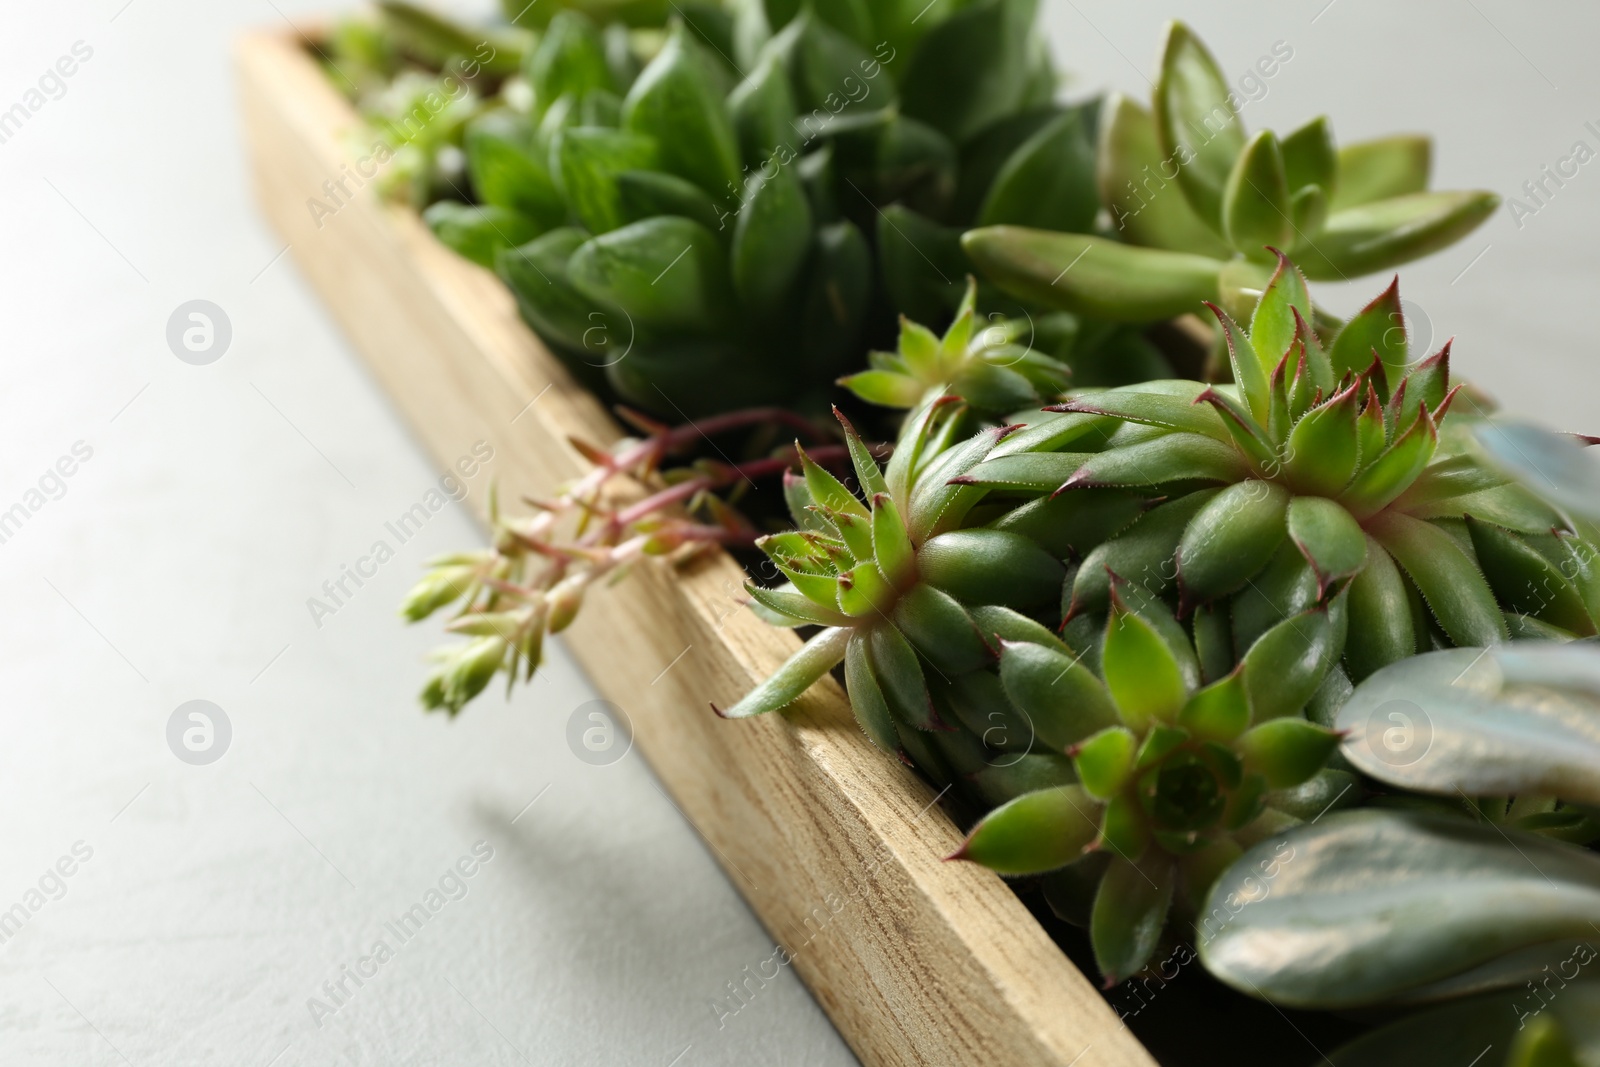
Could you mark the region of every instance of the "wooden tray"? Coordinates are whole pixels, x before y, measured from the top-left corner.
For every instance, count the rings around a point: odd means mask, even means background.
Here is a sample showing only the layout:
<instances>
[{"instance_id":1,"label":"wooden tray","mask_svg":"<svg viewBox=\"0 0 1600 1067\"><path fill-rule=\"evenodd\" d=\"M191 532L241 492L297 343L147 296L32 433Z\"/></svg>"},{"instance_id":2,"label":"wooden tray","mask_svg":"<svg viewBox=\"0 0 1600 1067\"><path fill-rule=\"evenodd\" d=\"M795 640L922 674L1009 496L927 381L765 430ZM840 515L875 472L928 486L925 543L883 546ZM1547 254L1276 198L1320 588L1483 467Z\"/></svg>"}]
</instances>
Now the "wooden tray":
<instances>
[{"instance_id":1,"label":"wooden tray","mask_svg":"<svg viewBox=\"0 0 1600 1067\"><path fill-rule=\"evenodd\" d=\"M565 642L602 693L630 715L639 748L849 1043L866 1065L1057 1065L1154 1067L1151 1057L998 877L973 865L942 862L961 838L924 783L873 748L853 722L843 692L830 680L785 713L738 723L717 719L707 703L729 704L788 656L797 640L740 607L742 571L721 554L683 573L650 566L590 600ZM378 200L371 185L345 180L354 196L333 206L323 183L356 173L358 118L294 37L267 32L242 39L237 50L243 110L261 205L300 265L437 461L447 465L481 439L495 446L496 477L508 496L547 494L586 469L567 436L609 443L621 433L603 406L578 386L519 319L511 296L495 277L439 245L414 213ZM338 210L313 212L313 198Z\"/></svg>"}]
</instances>

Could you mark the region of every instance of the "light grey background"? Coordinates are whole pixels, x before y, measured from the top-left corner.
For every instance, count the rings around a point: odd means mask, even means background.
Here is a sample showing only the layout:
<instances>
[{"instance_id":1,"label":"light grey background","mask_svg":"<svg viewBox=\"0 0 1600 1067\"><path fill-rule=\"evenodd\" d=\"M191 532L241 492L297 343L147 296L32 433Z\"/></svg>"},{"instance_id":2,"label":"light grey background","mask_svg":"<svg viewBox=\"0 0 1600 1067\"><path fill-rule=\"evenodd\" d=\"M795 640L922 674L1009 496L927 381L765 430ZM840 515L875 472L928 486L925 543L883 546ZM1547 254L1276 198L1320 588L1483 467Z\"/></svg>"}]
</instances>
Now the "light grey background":
<instances>
[{"instance_id":1,"label":"light grey background","mask_svg":"<svg viewBox=\"0 0 1600 1067\"><path fill-rule=\"evenodd\" d=\"M78 841L94 854L0 951L0 1062L50 1064L704 1064L853 1062L814 1002L787 973L720 1029L710 1001L772 944L635 754L608 768L582 764L565 747L566 718L594 694L558 648L541 680L506 703L491 695L454 723L419 713L412 698L437 629L400 627L393 609L426 556L476 542L478 531L452 506L401 547L382 525L421 499L440 474L409 437L255 211L241 147L228 46L242 27L310 21L318 0L77 0L12 6L0 44L0 111L81 40L94 54L0 152L0 295L5 389L0 390L0 512L17 502L78 441L94 454L0 551L0 670L5 692L0 770L0 911L12 906ZM1286 130L1325 110L1342 139L1427 128L1437 134L1436 184L1513 193L1582 139L1599 150L1600 73L1589 55L1600 18L1576 1L1528 8L1505 0L1238 2L1183 5L1226 69L1240 74L1281 39L1295 51L1244 117ZM1600 232L1600 163L1590 164L1519 227L1505 209L1462 245L1405 272L1403 290L1439 337L1458 334L1458 367L1519 412L1571 429L1597 427L1591 329L1599 271L1590 247ZM1080 94L1102 84L1144 96L1167 4L1046 0L1049 33ZM183 764L165 747L167 717L190 699L213 700L232 720L232 749L209 767ZM209 367L180 363L164 340L170 312L193 298L215 301L232 319L232 347ZM409 944L384 929L481 840L495 855ZM305 603L381 537L399 553L318 628ZM306 1004L382 937L396 954L319 1029ZM1387 281L1376 277L1319 294L1348 313Z\"/></svg>"}]
</instances>

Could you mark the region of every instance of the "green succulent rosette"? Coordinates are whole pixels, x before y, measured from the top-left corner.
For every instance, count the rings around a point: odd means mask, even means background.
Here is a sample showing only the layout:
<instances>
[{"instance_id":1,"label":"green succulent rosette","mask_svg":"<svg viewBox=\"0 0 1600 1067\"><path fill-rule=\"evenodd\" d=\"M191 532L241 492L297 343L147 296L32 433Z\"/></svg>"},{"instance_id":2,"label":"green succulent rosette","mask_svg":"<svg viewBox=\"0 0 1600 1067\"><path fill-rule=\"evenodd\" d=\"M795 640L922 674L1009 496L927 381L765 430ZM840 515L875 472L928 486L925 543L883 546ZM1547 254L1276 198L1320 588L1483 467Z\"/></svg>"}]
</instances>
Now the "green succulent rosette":
<instances>
[{"instance_id":1,"label":"green succulent rosette","mask_svg":"<svg viewBox=\"0 0 1600 1067\"><path fill-rule=\"evenodd\" d=\"M1197 310L1202 300L1220 303L1238 317L1245 315L1274 267L1268 246L1289 251L1312 279L1343 279L1385 270L1449 246L1480 225L1499 204L1498 196L1484 191L1428 191L1431 145L1423 136L1396 136L1338 148L1326 117L1320 117L1281 137L1268 130L1247 136L1236 98L1215 59L1187 26L1175 21L1168 28L1150 109L1117 94L1108 99L1100 121L1096 180L1111 223L1104 234L1060 234L1013 226L978 228L962 240L982 276L1021 299L1116 321L1146 322Z\"/></svg>"}]
</instances>

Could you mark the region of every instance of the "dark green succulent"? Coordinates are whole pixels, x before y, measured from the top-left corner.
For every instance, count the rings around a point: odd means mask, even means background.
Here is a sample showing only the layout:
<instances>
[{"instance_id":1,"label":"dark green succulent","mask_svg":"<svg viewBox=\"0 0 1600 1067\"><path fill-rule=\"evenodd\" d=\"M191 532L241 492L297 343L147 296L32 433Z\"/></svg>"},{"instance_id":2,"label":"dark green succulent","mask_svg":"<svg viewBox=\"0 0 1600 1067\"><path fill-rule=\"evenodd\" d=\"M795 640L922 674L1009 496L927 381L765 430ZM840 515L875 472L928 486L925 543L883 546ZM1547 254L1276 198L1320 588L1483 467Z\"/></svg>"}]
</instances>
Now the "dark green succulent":
<instances>
[{"instance_id":1,"label":"dark green succulent","mask_svg":"<svg viewBox=\"0 0 1600 1067\"><path fill-rule=\"evenodd\" d=\"M1011 226L977 229L963 241L983 277L1022 299L1116 321L1150 321L1197 310L1201 301L1218 302L1238 317L1247 314L1274 267L1269 246L1289 251L1312 279L1343 279L1387 269L1451 245L1481 224L1500 203L1494 193L1427 191L1431 143L1424 137L1400 136L1335 148L1327 118L1321 116L1282 138L1267 130L1247 137L1233 90L1209 52L1185 25L1174 21L1168 28L1151 110L1120 96L1109 97L1099 124L1098 185L1112 225L1104 235L1045 233Z\"/></svg>"}]
</instances>

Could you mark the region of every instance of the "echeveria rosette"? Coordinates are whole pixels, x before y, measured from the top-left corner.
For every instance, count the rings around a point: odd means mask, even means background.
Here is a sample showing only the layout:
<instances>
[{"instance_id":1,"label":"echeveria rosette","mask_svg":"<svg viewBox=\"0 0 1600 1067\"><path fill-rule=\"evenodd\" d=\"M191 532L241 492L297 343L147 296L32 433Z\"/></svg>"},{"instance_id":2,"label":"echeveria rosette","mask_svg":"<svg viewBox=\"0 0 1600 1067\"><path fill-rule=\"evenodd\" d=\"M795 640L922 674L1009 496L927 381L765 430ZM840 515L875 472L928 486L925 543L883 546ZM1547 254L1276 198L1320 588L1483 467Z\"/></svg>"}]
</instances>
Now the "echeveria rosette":
<instances>
[{"instance_id":1,"label":"echeveria rosette","mask_svg":"<svg viewBox=\"0 0 1600 1067\"><path fill-rule=\"evenodd\" d=\"M778 588L747 587L755 606L770 622L824 627L768 679L720 715L737 719L783 708L843 660L848 693L858 722L875 743L890 753L923 746L905 732L955 729L941 718L929 689L929 674L939 681L989 666L997 657L996 632L1049 632L1015 611L1053 604L1065 571L1060 562L1023 536L998 530L960 528L969 510L986 491L950 481L980 461L1011 428L997 426L962 441L954 435L962 422L961 406L950 397L932 402L910 416L884 471L846 425L863 501L826 470L802 456L803 476L785 481L796 529L764 538L758 544L788 581Z\"/></svg>"},{"instance_id":2,"label":"echeveria rosette","mask_svg":"<svg viewBox=\"0 0 1600 1067\"><path fill-rule=\"evenodd\" d=\"M894 408L915 409L945 394L958 397L976 411L996 417L1048 402L1065 391L1072 372L1065 364L1014 340L1010 322L986 326L976 315L976 284L969 277L967 292L951 325L942 337L902 315L897 352L870 352L868 369L842 379L838 382L866 402Z\"/></svg>"},{"instance_id":3,"label":"echeveria rosette","mask_svg":"<svg viewBox=\"0 0 1600 1067\"><path fill-rule=\"evenodd\" d=\"M1063 419L1031 428L966 476L969 481L1060 493L1112 487L1168 498L1087 556L1071 590L1069 614L1104 608L1106 566L1155 593L1178 597L1184 615L1194 611L1197 642L1220 663L1246 648L1265 624L1348 589L1349 637L1345 645L1345 667L1356 680L1391 662L1442 643L1485 646L1516 636L1588 635L1597 627L1581 588L1552 561L1566 553L1593 557L1593 548L1577 541L1556 512L1481 460L1464 429L1474 420L1451 411L1461 388L1449 382L1449 348L1410 366L1396 285L1326 340L1310 327L1311 302L1302 277L1282 258L1246 330L1217 308L1237 385L1158 382L1074 397L1055 409ZM1107 422L1117 428L1102 448Z\"/></svg>"},{"instance_id":4,"label":"echeveria rosette","mask_svg":"<svg viewBox=\"0 0 1600 1067\"><path fill-rule=\"evenodd\" d=\"M1212 892L1199 930L1201 958L1214 975L1245 992L1288 1005L1329 1009L1424 1002L1541 981L1586 943L1594 959L1594 932L1600 920L1600 857L1588 845L1600 837L1600 652L1594 642L1520 642L1493 647L1438 650L1393 663L1359 684L1337 712L1344 757L1387 792L1372 809L1289 829L1273 845L1281 854L1271 879L1259 878L1260 847L1223 875ZM1546 1004L1535 998L1531 1015Z\"/></svg>"},{"instance_id":5,"label":"echeveria rosette","mask_svg":"<svg viewBox=\"0 0 1600 1067\"><path fill-rule=\"evenodd\" d=\"M1102 852L1104 875L1086 880L1094 894L1088 922L1098 965L1110 986L1144 968L1159 941L1176 896L1181 914L1195 910L1213 880L1250 844L1294 822L1308 796L1320 807L1342 798L1312 783L1339 742L1337 733L1306 720L1291 694L1315 691L1334 660L1292 634L1328 611L1322 608L1285 621L1287 641L1269 634L1239 667L1211 684L1201 684L1198 656L1169 614L1164 628L1129 607L1114 584L1097 677L1083 659L1037 643L1006 642L999 671L1009 697L1039 724L1069 722L1086 735L1067 749L1078 781L1023 794L984 817L955 855L1011 876L1052 872ZM1312 677L1297 679L1310 661Z\"/></svg>"},{"instance_id":6,"label":"echeveria rosette","mask_svg":"<svg viewBox=\"0 0 1600 1067\"><path fill-rule=\"evenodd\" d=\"M1289 250L1312 279L1344 279L1387 269L1449 246L1481 224L1500 203L1494 193L1427 191L1431 147L1425 138L1402 136L1335 148L1326 118L1317 118L1282 138L1267 130L1247 137L1231 87L1211 55L1187 27L1176 21L1168 29L1151 110L1118 95L1108 99L1099 125L1098 184L1114 230L1105 235L1050 233L1019 227L981 228L964 235L963 244L982 276L1019 298L1116 321L1143 322L1199 310L1200 301L1220 302L1236 315L1244 315L1273 268L1269 246Z\"/></svg>"}]
</instances>

